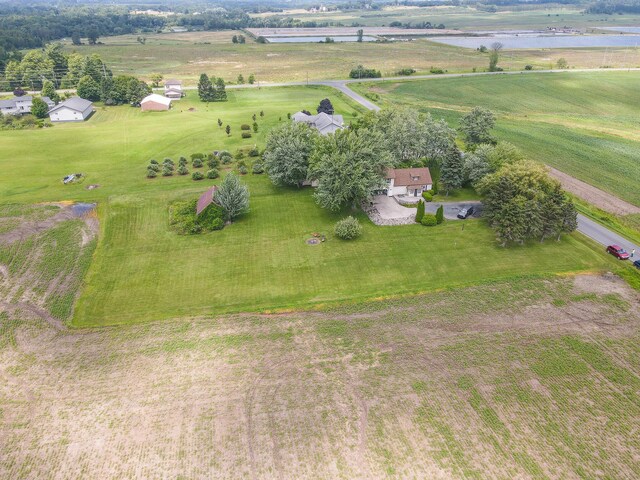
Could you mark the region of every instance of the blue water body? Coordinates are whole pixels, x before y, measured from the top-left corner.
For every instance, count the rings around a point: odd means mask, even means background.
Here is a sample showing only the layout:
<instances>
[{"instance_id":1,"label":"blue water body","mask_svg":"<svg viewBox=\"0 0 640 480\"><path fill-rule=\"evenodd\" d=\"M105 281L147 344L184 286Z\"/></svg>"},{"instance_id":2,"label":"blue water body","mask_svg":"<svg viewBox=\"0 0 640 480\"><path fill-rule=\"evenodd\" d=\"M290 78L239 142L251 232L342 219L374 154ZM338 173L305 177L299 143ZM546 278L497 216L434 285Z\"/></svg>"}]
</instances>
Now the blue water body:
<instances>
[{"instance_id":1,"label":"blue water body","mask_svg":"<svg viewBox=\"0 0 640 480\"><path fill-rule=\"evenodd\" d=\"M81 217L88 213L96 208L96 203L76 203L71 206L71 210L74 216Z\"/></svg>"},{"instance_id":2,"label":"blue water body","mask_svg":"<svg viewBox=\"0 0 640 480\"><path fill-rule=\"evenodd\" d=\"M623 32L627 33L640 34L640 27L633 26L635 27L598 27L598 29L610 31Z\"/></svg>"},{"instance_id":3,"label":"blue water body","mask_svg":"<svg viewBox=\"0 0 640 480\"><path fill-rule=\"evenodd\" d=\"M274 37L266 36L265 37L269 43L315 43L324 42L327 37L325 36L303 36L295 37L291 36L283 37ZM357 36L329 36L336 42L357 42ZM362 38L363 42L377 41L376 37L368 36L363 36Z\"/></svg>"},{"instance_id":4,"label":"blue water body","mask_svg":"<svg viewBox=\"0 0 640 480\"><path fill-rule=\"evenodd\" d=\"M456 46L476 49L483 45L489 48L493 42L498 42L502 43L505 49L539 49L564 48L609 47L633 47L640 46L640 35L560 35L558 36L505 36L483 37L443 37L431 38L430 40L436 42Z\"/></svg>"}]
</instances>

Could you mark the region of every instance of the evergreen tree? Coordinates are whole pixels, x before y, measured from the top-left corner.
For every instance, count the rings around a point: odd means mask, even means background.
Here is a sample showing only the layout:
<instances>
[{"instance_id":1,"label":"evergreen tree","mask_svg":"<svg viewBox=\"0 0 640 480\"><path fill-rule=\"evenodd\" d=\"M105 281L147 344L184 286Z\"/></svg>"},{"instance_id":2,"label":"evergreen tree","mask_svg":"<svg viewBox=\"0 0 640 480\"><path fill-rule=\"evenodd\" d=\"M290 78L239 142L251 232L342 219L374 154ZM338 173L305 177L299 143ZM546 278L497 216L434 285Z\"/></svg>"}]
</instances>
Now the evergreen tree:
<instances>
[{"instance_id":1,"label":"evergreen tree","mask_svg":"<svg viewBox=\"0 0 640 480\"><path fill-rule=\"evenodd\" d=\"M231 129L230 125L227 125L225 129L227 135L229 136L231 132Z\"/></svg>"},{"instance_id":2,"label":"evergreen tree","mask_svg":"<svg viewBox=\"0 0 640 480\"><path fill-rule=\"evenodd\" d=\"M444 212L443 205L440 205L437 210L436 213L436 218L437 224L439 224L443 223L444 219Z\"/></svg>"},{"instance_id":3,"label":"evergreen tree","mask_svg":"<svg viewBox=\"0 0 640 480\"><path fill-rule=\"evenodd\" d=\"M249 193L247 187L241 183L237 176L232 173L228 173L224 178L220 186L216 191L214 195L214 202L224 209L226 220L231 221L249 210Z\"/></svg>"},{"instance_id":4,"label":"evergreen tree","mask_svg":"<svg viewBox=\"0 0 640 480\"><path fill-rule=\"evenodd\" d=\"M243 84L245 83L244 78L242 74L239 74L237 78L237 83L239 84Z\"/></svg>"},{"instance_id":5,"label":"evergreen tree","mask_svg":"<svg viewBox=\"0 0 640 480\"><path fill-rule=\"evenodd\" d=\"M425 204L421 199L418 204L415 218L415 222L417 223L421 223L422 218L424 217L425 211Z\"/></svg>"},{"instance_id":6,"label":"evergreen tree","mask_svg":"<svg viewBox=\"0 0 640 480\"><path fill-rule=\"evenodd\" d=\"M331 102L328 98L326 98L322 100L317 108L317 113L321 113L323 112L329 115L333 115L334 111L334 108Z\"/></svg>"},{"instance_id":7,"label":"evergreen tree","mask_svg":"<svg viewBox=\"0 0 640 480\"><path fill-rule=\"evenodd\" d=\"M221 78L217 78L216 81L215 87L214 100L212 101L227 101L227 96L225 88L225 83L223 79Z\"/></svg>"},{"instance_id":8,"label":"evergreen tree","mask_svg":"<svg viewBox=\"0 0 640 480\"><path fill-rule=\"evenodd\" d=\"M221 128L223 124L222 120L219 117L217 123L219 127L220 128Z\"/></svg>"},{"instance_id":9,"label":"evergreen tree","mask_svg":"<svg viewBox=\"0 0 640 480\"><path fill-rule=\"evenodd\" d=\"M215 100L215 94L213 86L210 79L206 73L202 73L199 80L198 87L198 93L199 97L202 102L211 102Z\"/></svg>"}]
</instances>

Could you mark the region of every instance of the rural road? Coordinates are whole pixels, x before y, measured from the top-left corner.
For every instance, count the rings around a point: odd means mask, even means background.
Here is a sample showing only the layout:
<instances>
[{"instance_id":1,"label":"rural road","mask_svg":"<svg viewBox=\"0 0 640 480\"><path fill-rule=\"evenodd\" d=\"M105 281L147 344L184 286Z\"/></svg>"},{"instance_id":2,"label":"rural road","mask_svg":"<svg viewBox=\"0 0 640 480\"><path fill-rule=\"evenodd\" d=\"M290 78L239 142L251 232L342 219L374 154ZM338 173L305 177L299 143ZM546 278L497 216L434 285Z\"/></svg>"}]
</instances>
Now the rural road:
<instances>
[{"instance_id":1,"label":"rural road","mask_svg":"<svg viewBox=\"0 0 640 480\"><path fill-rule=\"evenodd\" d=\"M635 249L636 253L633 259L634 261L640 259L640 246L633 243L627 240L623 237L609 230L598 223L578 213L578 226L577 230L584 235L590 238L604 246L615 244L620 246L630 253Z\"/></svg>"}]
</instances>

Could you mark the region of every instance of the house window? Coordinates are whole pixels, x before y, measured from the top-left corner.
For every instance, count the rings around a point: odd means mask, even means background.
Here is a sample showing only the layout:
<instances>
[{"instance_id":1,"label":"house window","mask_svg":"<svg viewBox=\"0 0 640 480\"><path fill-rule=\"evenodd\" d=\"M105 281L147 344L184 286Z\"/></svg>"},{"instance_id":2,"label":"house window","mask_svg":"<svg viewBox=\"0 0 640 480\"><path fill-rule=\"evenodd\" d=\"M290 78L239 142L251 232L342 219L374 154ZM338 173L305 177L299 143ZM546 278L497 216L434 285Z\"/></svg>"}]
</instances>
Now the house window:
<instances>
[{"instance_id":1,"label":"house window","mask_svg":"<svg viewBox=\"0 0 640 480\"><path fill-rule=\"evenodd\" d=\"M420 177L418 176L414 176L416 177L412 177L413 182L414 181L418 181Z\"/></svg>"}]
</instances>

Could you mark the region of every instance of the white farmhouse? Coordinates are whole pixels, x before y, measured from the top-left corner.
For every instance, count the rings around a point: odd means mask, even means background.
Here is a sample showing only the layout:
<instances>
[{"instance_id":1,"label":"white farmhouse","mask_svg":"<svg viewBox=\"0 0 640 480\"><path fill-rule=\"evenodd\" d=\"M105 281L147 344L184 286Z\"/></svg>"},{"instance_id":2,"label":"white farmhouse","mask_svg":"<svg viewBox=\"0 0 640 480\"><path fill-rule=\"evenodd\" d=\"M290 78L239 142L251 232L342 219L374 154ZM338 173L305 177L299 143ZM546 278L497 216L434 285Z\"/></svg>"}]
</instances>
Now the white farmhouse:
<instances>
[{"instance_id":1,"label":"white farmhouse","mask_svg":"<svg viewBox=\"0 0 640 480\"><path fill-rule=\"evenodd\" d=\"M19 97L15 96L7 100L0 100L0 111L2 114L21 115L31 113L31 111L33 100L33 96L26 95ZM56 104L50 98L45 96L41 98L48 106L51 110Z\"/></svg>"},{"instance_id":2,"label":"white farmhouse","mask_svg":"<svg viewBox=\"0 0 640 480\"><path fill-rule=\"evenodd\" d=\"M403 169L388 169L386 176L388 183L388 187L386 191L387 196L404 195L408 195L418 197L425 191L433 189L433 184L429 168L405 168Z\"/></svg>"},{"instance_id":3,"label":"white farmhouse","mask_svg":"<svg viewBox=\"0 0 640 480\"><path fill-rule=\"evenodd\" d=\"M91 101L83 99L79 97L72 97L59 104L48 112L52 122L64 122L83 121L91 115L93 111L93 105Z\"/></svg>"},{"instance_id":4,"label":"white farmhouse","mask_svg":"<svg viewBox=\"0 0 640 480\"><path fill-rule=\"evenodd\" d=\"M182 81L178 80L171 79L166 81L164 87L164 96L173 99L179 99L183 97L184 93L182 87Z\"/></svg>"}]
</instances>

